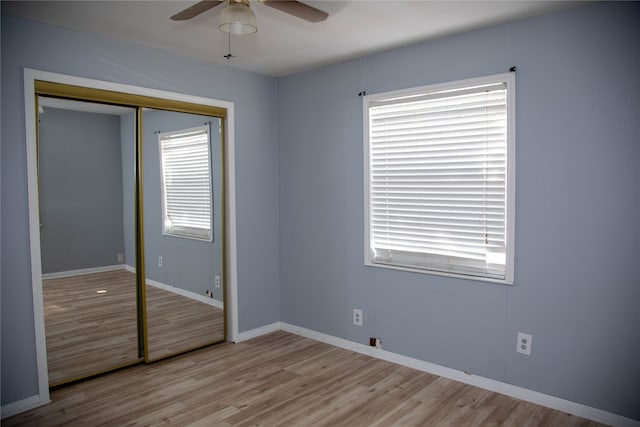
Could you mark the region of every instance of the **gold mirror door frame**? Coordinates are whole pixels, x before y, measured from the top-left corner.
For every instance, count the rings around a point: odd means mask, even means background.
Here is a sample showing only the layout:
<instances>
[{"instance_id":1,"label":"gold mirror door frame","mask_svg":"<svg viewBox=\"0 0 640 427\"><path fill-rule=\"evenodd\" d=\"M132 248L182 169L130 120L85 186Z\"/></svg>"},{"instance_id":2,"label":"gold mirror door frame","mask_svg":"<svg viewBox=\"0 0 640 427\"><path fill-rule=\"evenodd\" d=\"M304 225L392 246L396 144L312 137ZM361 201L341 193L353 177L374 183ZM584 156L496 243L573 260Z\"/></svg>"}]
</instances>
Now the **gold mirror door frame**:
<instances>
[{"instance_id":1,"label":"gold mirror door frame","mask_svg":"<svg viewBox=\"0 0 640 427\"><path fill-rule=\"evenodd\" d=\"M222 250L221 270L219 276L220 290L225 299L229 298L226 291L226 252L227 246L225 208L226 199L224 179L226 175L225 169L226 165L224 149L226 117L227 113L226 108L168 99L65 84L39 80L34 80L35 95L93 102L137 108L137 135L135 204L136 242L136 268L138 312L140 333L139 338L140 356L144 356L144 360L149 362L226 340L227 326L227 313L226 304L223 304L222 334L217 334L210 340L182 348L174 347L172 352L164 352L156 357L150 357L149 350L148 300L146 297L148 280L145 269L145 239L144 184L144 117L143 110L150 109L166 112L204 116L219 121L220 131L220 146L221 172L218 176L221 181L220 186L222 194L220 216L221 224L219 237Z\"/></svg>"}]
</instances>

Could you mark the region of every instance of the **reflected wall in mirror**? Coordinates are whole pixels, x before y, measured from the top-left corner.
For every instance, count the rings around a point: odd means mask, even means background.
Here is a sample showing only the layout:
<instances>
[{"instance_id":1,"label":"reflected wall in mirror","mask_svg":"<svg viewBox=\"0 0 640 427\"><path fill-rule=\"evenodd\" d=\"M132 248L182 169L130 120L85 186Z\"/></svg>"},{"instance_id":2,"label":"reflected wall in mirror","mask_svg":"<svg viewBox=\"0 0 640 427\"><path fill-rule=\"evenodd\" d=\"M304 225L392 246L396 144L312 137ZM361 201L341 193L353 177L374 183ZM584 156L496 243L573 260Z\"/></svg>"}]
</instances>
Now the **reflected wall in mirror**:
<instances>
[{"instance_id":1,"label":"reflected wall in mirror","mask_svg":"<svg viewBox=\"0 0 640 427\"><path fill-rule=\"evenodd\" d=\"M47 358L50 385L56 385L137 362L141 355L138 343L135 263L135 170L136 118L135 109L94 103L65 100L39 96L38 150L41 253Z\"/></svg>"},{"instance_id":2,"label":"reflected wall in mirror","mask_svg":"<svg viewBox=\"0 0 640 427\"><path fill-rule=\"evenodd\" d=\"M215 117L145 108L143 112L143 195L144 229L147 360L154 360L220 341L225 340L223 228L223 153L222 120Z\"/></svg>"}]
</instances>

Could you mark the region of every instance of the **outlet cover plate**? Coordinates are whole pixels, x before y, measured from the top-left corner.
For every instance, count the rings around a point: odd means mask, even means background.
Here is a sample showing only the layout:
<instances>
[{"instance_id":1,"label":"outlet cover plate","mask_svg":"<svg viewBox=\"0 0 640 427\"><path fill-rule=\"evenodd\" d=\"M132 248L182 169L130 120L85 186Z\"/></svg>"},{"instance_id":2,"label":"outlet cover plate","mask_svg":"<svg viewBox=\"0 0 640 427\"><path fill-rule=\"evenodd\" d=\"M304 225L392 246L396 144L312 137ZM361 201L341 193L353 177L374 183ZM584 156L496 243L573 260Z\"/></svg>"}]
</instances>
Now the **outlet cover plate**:
<instances>
[{"instance_id":1,"label":"outlet cover plate","mask_svg":"<svg viewBox=\"0 0 640 427\"><path fill-rule=\"evenodd\" d=\"M359 326L363 326L363 314L362 310L358 309L353 309L353 325Z\"/></svg>"},{"instance_id":2,"label":"outlet cover plate","mask_svg":"<svg viewBox=\"0 0 640 427\"><path fill-rule=\"evenodd\" d=\"M519 332L517 338L517 347L516 352L529 356L531 355L532 345L532 336L533 335Z\"/></svg>"}]
</instances>

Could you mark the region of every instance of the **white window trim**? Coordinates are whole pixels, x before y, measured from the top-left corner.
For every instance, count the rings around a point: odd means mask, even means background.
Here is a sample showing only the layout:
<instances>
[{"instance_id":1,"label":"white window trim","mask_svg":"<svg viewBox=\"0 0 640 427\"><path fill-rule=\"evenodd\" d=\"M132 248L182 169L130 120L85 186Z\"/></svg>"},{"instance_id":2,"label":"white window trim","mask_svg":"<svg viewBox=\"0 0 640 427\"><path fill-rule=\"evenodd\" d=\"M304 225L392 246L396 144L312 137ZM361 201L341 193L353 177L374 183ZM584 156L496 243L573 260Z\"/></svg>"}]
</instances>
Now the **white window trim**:
<instances>
[{"instance_id":1,"label":"white window trim","mask_svg":"<svg viewBox=\"0 0 640 427\"><path fill-rule=\"evenodd\" d=\"M162 234L168 236L211 242L213 239L214 204L213 193L213 185L211 139L211 129L209 123L207 125L173 131L161 132L157 133L158 142L160 169L161 195L161 214ZM188 133L195 131L205 131L207 136L208 165L210 210L209 215L209 228L206 232L202 232L195 228L180 226L175 226L168 228L166 222L166 214L167 208L165 179L163 163L163 157L162 138L165 136L172 136L178 134Z\"/></svg>"},{"instance_id":2,"label":"white window trim","mask_svg":"<svg viewBox=\"0 0 640 427\"><path fill-rule=\"evenodd\" d=\"M510 285L514 285L515 241L515 172L516 149L515 82L515 73L506 73L424 86L363 96L363 151L364 169L364 262L365 266L421 273L426 274ZM375 103L387 99L407 96L422 92L435 92L456 89L462 87L485 85L504 81L507 87L507 149L506 158L507 162L505 231L506 235L506 252L505 279L499 279L414 268L373 262L370 249L370 196L369 127L369 107L371 103Z\"/></svg>"}]
</instances>

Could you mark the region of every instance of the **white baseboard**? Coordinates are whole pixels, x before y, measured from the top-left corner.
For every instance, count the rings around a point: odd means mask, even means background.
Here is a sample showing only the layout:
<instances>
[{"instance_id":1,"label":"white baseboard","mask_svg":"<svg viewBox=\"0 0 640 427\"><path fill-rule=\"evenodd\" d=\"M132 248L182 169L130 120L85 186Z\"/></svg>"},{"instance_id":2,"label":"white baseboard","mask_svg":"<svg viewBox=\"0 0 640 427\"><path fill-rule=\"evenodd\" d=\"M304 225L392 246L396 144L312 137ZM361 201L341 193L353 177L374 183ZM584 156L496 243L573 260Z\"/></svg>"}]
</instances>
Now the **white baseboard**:
<instances>
[{"instance_id":1,"label":"white baseboard","mask_svg":"<svg viewBox=\"0 0 640 427\"><path fill-rule=\"evenodd\" d=\"M42 406L51 402L48 398L43 400L40 395L35 395L30 397L14 402L5 405L0 408L0 418L3 419L16 415L22 412L36 408Z\"/></svg>"},{"instance_id":2,"label":"white baseboard","mask_svg":"<svg viewBox=\"0 0 640 427\"><path fill-rule=\"evenodd\" d=\"M147 279L146 284L160 289L180 295L215 307L221 309L225 308L222 302L206 296L197 294L197 293L179 288L174 286L168 285L151 279Z\"/></svg>"},{"instance_id":3,"label":"white baseboard","mask_svg":"<svg viewBox=\"0 0 640 427\"><path fill-rule=\"evenodd\" d=\"M80 269L49 273L42 274L42 279L50 279L68 277L89 274L105 272L119 270L125 268L124 264L117 264L108 266Z\"/></svg>"},{"instance_id":4,"label":"white baseboard","mask_svg":"<svg viewBox=\"0 0 640 427\"><path fill-rule=\"evenodd\" d=\"M238 338L235 342L238 343L244 341L274 332L278 331L283 330L282 322L275 322L270 324L247 331L241 332L239 333Z\"/></svg>"},{"instance_id":5,"label":"white baseboard","mask_svg":"<svg viewBox=\"0 0 640 427\"><path fill-rule=\"evenodd\" d=\"M609 425L623 427L640 427L640 422L626 417L578 403L491 379L435 364L351 341L283 322L277 322L265 326L241 333L239 341L243 341L276 331L281 330L362 354L460 382L560 411Z\"/></svg>"}]
</instances>

